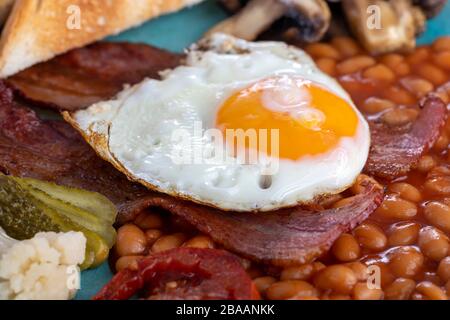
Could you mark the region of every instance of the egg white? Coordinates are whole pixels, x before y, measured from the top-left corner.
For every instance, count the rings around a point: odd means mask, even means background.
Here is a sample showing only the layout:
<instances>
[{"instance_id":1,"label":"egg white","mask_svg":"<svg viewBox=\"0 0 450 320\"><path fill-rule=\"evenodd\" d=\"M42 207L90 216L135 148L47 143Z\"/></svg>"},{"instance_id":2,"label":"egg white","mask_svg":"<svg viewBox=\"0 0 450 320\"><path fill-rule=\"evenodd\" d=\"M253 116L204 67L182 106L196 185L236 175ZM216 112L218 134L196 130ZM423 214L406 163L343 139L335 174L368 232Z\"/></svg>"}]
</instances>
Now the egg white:
<instances>
[{"instance_id":1,"label":"egg white","mask_svg":"<svg viewBox=\"0 0 450 320\"><path fill-rule=\"evenodd\" d=\"M352 184L365 165L370 147L370 134L368 124L356 108L348 95L336 81L319 70L309 56L300 49L276 42L248 42L221 34L217 34L188 51L185 65L164 72L162 80L146 80L121 92L115 99L98 103L86 109L71 115L72 121L85 137L106 136L107 150L95 139L88 139L92 146L104 157L134 180L142 183L148 187L162 192L226 210L243 211L267 211L308 202L321 195L339 193ZM271 176L269 188L261 186L261 164L244 165L234 158L228 155L226 163L179 164L173 157L173 148L180 147L172 137L173 131L181 128L193 133L195 123L201 122L203 129L214 128L217 111L224 101L234 93L263 79L284 75L296 76L315 82L344 99L354 108L358 117L358 124L355 136L342 138L334 149L320 155L304 157L296 161L280 159L278 171ZM214 142L203 138L200 142L205 148L211 147Z\"/></svg>"}]
</instances>

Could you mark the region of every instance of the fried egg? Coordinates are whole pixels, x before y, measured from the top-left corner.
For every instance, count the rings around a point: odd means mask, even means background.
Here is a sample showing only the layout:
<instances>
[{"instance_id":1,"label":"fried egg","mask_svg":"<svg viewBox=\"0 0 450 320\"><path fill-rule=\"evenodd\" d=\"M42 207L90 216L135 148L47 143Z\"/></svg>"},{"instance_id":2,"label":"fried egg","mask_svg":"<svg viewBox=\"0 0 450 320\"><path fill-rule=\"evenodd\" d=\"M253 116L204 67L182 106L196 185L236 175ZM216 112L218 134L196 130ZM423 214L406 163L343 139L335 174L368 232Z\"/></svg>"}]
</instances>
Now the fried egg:
<instances>
[{"instance_id":1,"label":"fried egg","mask_svg":"<svg viewBox=\"0 0 450 320\"><path fill-rule=\"evenodd\" d=\"M366 163L370 144L370 134L368 125L347 94L337 82L319 70L309 56L302 50L277 42L249 42L221 34L216 34L189 49L184 64L172 70L163 71L161 80L147 79L136 85L126 88L114 99L97 103L84 110L64 115L65 119L74 125L98 153L130 178L154 190L225 210L242 211L267 211L295 205L309 203L322 196L342 192L352 184Z\"/></svg>"}]
</instances>

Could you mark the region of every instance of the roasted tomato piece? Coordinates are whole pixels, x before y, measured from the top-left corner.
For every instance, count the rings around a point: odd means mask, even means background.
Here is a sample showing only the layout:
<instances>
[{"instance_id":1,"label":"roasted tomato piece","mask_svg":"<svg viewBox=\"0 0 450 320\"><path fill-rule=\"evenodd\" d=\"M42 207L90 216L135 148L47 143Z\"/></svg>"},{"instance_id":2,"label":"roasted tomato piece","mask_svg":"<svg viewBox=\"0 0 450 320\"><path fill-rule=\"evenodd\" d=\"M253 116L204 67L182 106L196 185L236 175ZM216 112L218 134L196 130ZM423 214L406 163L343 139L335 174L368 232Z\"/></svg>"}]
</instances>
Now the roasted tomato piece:
<instances>
[{"instance_id":1,"label":"roasted tomato piece","mask_svg":"<svg viewBox=\"0 0 450 320\"><path fill-rule=\"evenodd\" d=\"M148 299L165 300L185 299L190 300L240 300L259 299L259 295L252 281L240 263L237 257L223 250L212 249L178 248L150 255L140 261L136 269L125 269L116 274L113 278L93 299L98 300L126 300L137 294Z\"/></svg>"}]
</instances>

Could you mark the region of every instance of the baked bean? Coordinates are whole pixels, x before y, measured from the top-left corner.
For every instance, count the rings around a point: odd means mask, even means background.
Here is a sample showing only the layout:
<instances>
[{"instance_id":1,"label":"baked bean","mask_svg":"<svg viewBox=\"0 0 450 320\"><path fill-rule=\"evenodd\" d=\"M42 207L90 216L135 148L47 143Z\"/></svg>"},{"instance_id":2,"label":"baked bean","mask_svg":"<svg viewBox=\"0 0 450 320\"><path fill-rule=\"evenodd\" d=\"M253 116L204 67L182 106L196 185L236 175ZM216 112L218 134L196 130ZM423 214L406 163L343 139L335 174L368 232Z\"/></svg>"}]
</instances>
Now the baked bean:
<instances>
[{"instance_id":1,"label":"baked bean","mask_svg":"<svg viewBox=\"0 0 450 320\"><path fill-rule=\"evenodd\" d=\"M390 255L389 267L395 275L399 277L410 278L414 277L421 270L423 266L424 258L422 254L413 247L401 247L393 251Z\"/></svg>"},{"instance_id":2,"label":"baked bean","mask_svg":"<svg viewBox=\"0 0 450 320\"><path fill-rule=\"evenodd\" d=\"M381 62L387 66L392 70L398 75L400 76L404 75L409 74L410 70L409 71L409 66L405 61L404 57L403 56L399 54L391 53L392 54L387 54L382 57L381 56L380 62ZM402 66L399 68L397 67Z\"/></svg>"},{"instance_id":3,"label":"baked bean","mask_svg":"<svg viewBox=\"0 0 450 320\"><path fill-rule=\"evenodd\" d=\"M115 266L116 272L118 272L124 269L128 269L137 270L138 268L138 261L145 257L143 256L121 256L116 262Z\"/></svg>"},{"instance_id":4,"label":"baked bean","mask_svg":"<svg viewBox=\"0 0 450 320\"><path fill-rule=\"evenodd\" d=\"M145 235L147 240L147 244L148 246L152 246L153 245L155 241L161 237L163 233L159 230L155 229L149 229L145 231Z\"/></svg>"},{"instance_id":5,"label":"baked bean","mask_svg":"<svg viewBox=\"0 0 450 320\"><path fill-rule=\"evenodd\" d=\"M415 281L405 278L398 278L388 286L386 287L384 291L386 301L387 300L408 300L412 294L415 289L416 285Z\"/></svg>"},{"instance_id":6,"label":"baked bean","mask_svg":"<svg viewBox=\"0 0 450 320\"><path fill-rule=\"evenodd\" d=\"M356 55L362 51L360 47L355 40L349 37L334 37L331 42L334 47L340 52L341 56L345 58L351 57Z\"/></svg>"},{"instance_id":7,"label":"baked bean","mask_svg":"<svg viewBox=\"0 0 450 320\"><path fill-rule=\"evenodd\" d=\"M424 210L424 215L427 220L433 225L445 232L450 232L450 207L438 201L430 201L425 205Z\"/></svg>"},{"instance_id":8,"label":"baked bean","mask_svg":"<svg viewBox=\"0 0 450 320\"><path fill-rule=\"evenodd\" d=\"M324 43L312 43L307 46L305 50L307 53L316 58L329 58L337 60L339 60L341 56L340 55L339 51L338 51L332 46L328 44Z\"/></svg>"},{"instance_id":9,"label":"baked bean","mask_svg":"<svg viewBox=\"0 0 450 320\"><path fill-rule=\"evenodd\" d=\"M319 272L314 278L314 283L317 288L324 290L332 290L333 292L347 294L351 292L355 284L357 283L357 279L353 271L349 268L343 265L333 265L327 267Z\"/></svg>"},{"instance_id":10,"label":"baked bean","mask_svg":"<svg viewBox=\"0 0 450 320\"><path fill-rule=\"evenodd\" d=\"M374 280L378 280L377 278L379 275L381 282L380 284L382 288L383 288L387 286L392 283L395 279L396 277L392 272L387 264L388 263L381 262L377 262L370 265L373 268L369 269L370 271L370 276L372 276Z\"/></svg>"},{"instance_id":11,"label":"baked bean","mask_svg":"<svg viewBox=\"0 0 450 320\"><path fill-rule=\"evenodd\" d=\"M423 297L427 300L447 300L447 296L445 292L439 287L434 284L434 283L428 281L424 281L417 284L416 289L417 292L423 295Z\"/></svg>"},{"instance_id":12,"label":"baked bean","mask_svg":"<svg viewBox=\"0 0 450 320\"><path fill-rule=\"evenodd\" d=\"M450 70L450 48L449 50L436 53L433 56L433 63L439 67L443 69Z\"/></svg>"},{"instance_id":13,"label":"baked bean","mask_svg":"<svg viewBox=\"0 0 450 320\"><path fill-rule=\"evenodd\" d=\"M441 151L446 150L449 144L449 139L446 133L445 132L441 134L435 143L433 147L434 150Z\"/></svg>"},{"instance_id":14,"label":"baked bean","mask_svg":"<svg viewBox=\"0 0 450 320\"><path fill-rule=\"evenodd\" d=\"M395 74L391 70L383 64L377 64L373 66L366 69L363 73L363 77L377 81L387 82L391 82L396 79L395 78Z\"/></svg>"},{"instance_id":15,"label":"baked bean","mask_svg":"<svg viewBox=\"0 0 450 320\"><path fill-rule=\"evenodd\" d=\"M442 282L438 275L434 272L430 271L428 271L424 273L422 281L429 281L439 286L443 283Z\"/></svg>"},{"instance_id":16,"label":"baked bean","mask_svg":"<svg viewBox=\"0 0 450 320\"><path fill-rule=\"evenodd\" d=\"M390 192L398 194L402 199L408 200L414 202L420 202L422 198L420 191L415 187L412 185L408 183L402 182L396 182L398 183L393 183L389 185L388 189Z\"/></svg>"},{"instance_id":17,"label":"baked bean","mask_svg":"<svg viewBox=\"0 0 450 320\"><path fill-rule=\"evenodd\" d=\"M425 64L421 64L419 68L417 68L417 74L423 78L431 82L435 85L439 85L442 84L447 81L447 77L445 73L442 70L430 63L423 63Z\"/></svg>"},{"instance_id":18,"label":"baked bean","mask_svg":"<svg viewBox=\"0 0 450 320\"><path fill-rule=\"evenodd\" d=\"M338 63L336 67L338 74L342 75L354 73L366 68L367 68L376 64L376 62L372 57L366 56L356 56L347 59L339 63Z\"/></svg>"},{"instance_id":19,"label":"baked bean","mask_svg":"<svg viewBox=\"0 0 450 320\"><path fill-rule=\"evenodd\" d=\"M268 276L262 276L264 277L260 277L253 279L253 281L257 289L260 293L265 293L266 290L273 284L277 281L274 277Z\"/></svg>"},{"instance_id":20,"label":"baked bean","mask_svg":"<svg viewBox=\"0 0 450 320\"><path fill-rule=\"evenodd\" d=\"M141 213L135 220L134 223L140 228L145 230L148 229L159 229L163 227L163 221L161 217L157 214L155 213L151 213L143 212L145 213Z\"/></svg>"},{"instance_id":21,"label":"baked bean","mask_svg":"<svg viewBox=\"0 0 450 320\"><path fill-rule=\"evenodd\" d=\"M448 206L450 206L450 197L444 197L446 198L442 198L441 197L440 202Z\"/></svg>"},{"instance_id":22,"label":"baked bean","mask_svg":"<svg viewBox=\"0 0 450 320\"><path fill-rule=\"evenodd\" d=\"M368 279L369 273L368 267L364 263L358 262L352 262L344 264L353 271L357 279L357 281L364 281Z\"/></svg>"},{"instance_id":23,"label":"baked bean","mask_svg":"<svg viewBox=\"0 0 450 320\"><path fill-rule=\"evenodd\" d=\"M445 166L438 166L434 168L433 169L430 173L429 173L427 177L433 178L434 177L446 176L450 176L450 168L449 168Z\"/></svg>"},{"instance_id":24,"label":"baked bean","mask_svg":"<svg viewBox=\"0 0 450 320\"><path fill-rule=\"evenodd\" d=\"M392 69L392 68L400 63L404 62L405 58L401 55L396 53L389 53L382 56L381 55L380 61Z\"/></svg>"},{"instance_id":25,"label":"baked bean","mask_svg":"<svg viewBox=\"0 0 450 320\"><path fill-rule=\"evenodd\" d=\"M348 205L354 202L354 200L355 196L350 197L344 198L334 203L332 207L335 208L340 208Z\"/></svg>"},{"instance_id":26,"label":"baked bean","mask_svg":"<svg viewBox=\"0 0 450 320\"><path fill-rule=\"evenodd\" d=\"M411 73L411 69L407 62L402 62L400 63L392 68L392 69L396 75L400 77L403 76L409 75Z\"/></svg>"},{"instance_id":27,"label":"baked bean","mask_svg":"<svg viewBox=\"0 0 450 320\"><path fill-rule=\"evenodd\" d=\"M445 286L446 291L448 296L450 296L450 280L448 281L447 282Z\"/></svg>"},{"instance_id":28,"label":"baked bean","mask_svg":"<svg viewBox=\"0 0 450 320\"><path fill-rule=\"evenodd\" d=\"M163 236L156 241L151 248L152 252L159 252L163 251L180 247L186 239L185 235L181 233L177 233L175 234Z\"/></svg>"},{"instance_id":29,"label":"baked bean","mask_svg":"<svg viewBox=\"0 0 450 320\"><path fill-rule=\"evenodd\" d=\"M213 241L210 237L202 235L199 235L189 240L185 243L182 245L186 247L201 248L214 248L215 246L214 242Z\"/></svg>"},{"instance_id":30,"label":"baked bean","mask_svg":"<svg viewBox=\"0 0 450 320\"><path fill-rule=\"evenodd\" d=\"M389 86L382 92L382 96L387 99L393 101L395 104L400 105L413 105L417 102L415 98L412 94L398 86Z\"/></svg>"},{"instance_id":31,"label":"baked bean","mask_svg":"<svg viewBox=\"0 0 450 320\"><path fill-rule=\"evenodd\" d=\"M405 77L400 80L401 85L411 93L415 95L419 98L423 97L434 89L434 86L430 81L423 79L415 77Z\"/></svg>"},{"instance_id":32,"label":"baked bean","mask_svg":"<svg viewBox=\"0 0 450 320\"><path fill-rule=\"evenodd\" d=\"M266 295L268 299L273 300L279 300L288 299L293 297L308 296L306 297L314 296L318 296L318 292L316 288L307 282L299 280L283 280L285 281L280 281L273 284L268 287L266 291Z\"/></svg>"},{"instance_id":33,"label":"baked bean","mask_svg":"<svg viewBox=\"0 0 450 320\"><path fill-rule=\"evenodd\" d=\"M310 264L306 264L298 266L289 267L284 269L281 273L280 279L283 280L308 280L315 274L319 271L325 268L324 264L316 261Z\"/></svg>"},{"instance_id":34,"label":"baked bean","mask_svg":"<svg viewBox=\"0 0 450 320\"><path fill-rule=\"evenodd\" d=\"M360 248L358 243L352 235L348 234L342 234L335 242L332 247L332 252L337 259L344 262L355 260L360 257Z\"/></svg>"},{"instance_id":35,"label":"baked bean","mask_svg":"<svg viewBox=\"0 0 450 320\"><path fill-rule=\"evenodd\" d=\"M136 226L132 224L126 224L118 229L117 234L116 247L116 251L119 256L124 256L141 255L146 251L147 247L147 243L145 235L143 231Z\"/></svg>"},{"instance_id":36,"label":"baked bean","mask_svg":"<svg viewBox=\"0 0 450 320\"><path fill-rule=\"evenodd\" d=\"M281 273L280 278L282 280L307 280L312 276L314 272L314 268L313 264L306 264L299 266L295 266L284 269Z\"/></svg>"},{"instance_id":37,"label":"baked bean","mask_svg":"<svg viewBox=\"0 0 450 320\"><path fill-rule=\"evenodd\" d=\"M383 122L390 126L399 126L407 124L412 122L415 121L419 113L419 111L415 109L409 108L397 107L399 108L394 108L386 111L386 112L382 114L381 118Z\"/></svg>"},{"instance_id":38,"label":"baked bean","mask_svg":"<svg viewBox=\"0 0 450 320\"><path fill-rule=\"evenodd\" d=\"M434 177L425 181L424 186L427 191L434 194L445 195L450 195L450 177L444 176L442 177Z\"/></svg>"},{"instance_id":39,"label":"baked bean","mask_svg":"<svg viewBox=\"0 0 450 320\"><path fill-rule=\"evenodd\" d=\"M448 104L450 101L450 97L448 91L441 88L438 88L435 92L436 95L446 104ZM449 131L447 128L447 133L449 133Z\"/></svg>"},{"instance_id":40,"label":"baked bean","mask_svg":"<svg viewBox=\"0 0 450 320\"><path fill-rule=\"evenodd\" d=\"M392 225L388 231L388 244L393 247L396 246L412 245L417 241L420 229L420 224L413 222L401 222Z\"/></svg>"},{"instance_id":41,"label":"baked bean","mask_svg":"<svg viewBox=\"0 0 450 320\"><path fill-rule=\"evenodd\" d=\"M373 288L369 288L367 284L368 283L357 283L354 288L353 291L353 298L356 300L381 300L383 297L383 292L381 289Z\"/></svg>"},{"instance_id":42,"label":"baked bean","mask_svg":"<svg viewBox=\"0 0 450 320\"><path fill-rule=\"evenodd\" d=\"M417 214L417 207L415 203L401 198L396 195L388 195L384 200L380 206L375 212L376 215L387 219L404 220L414 218Z\"/></svg>"},{"instance_id":43,"label":"baked bean","mask_svg":"<svg viewBox=\"0 0 450 320\"><path fill-rule=\"evenodd\" d=\"M448 255L450 245L448 238L440 231L433 227L428 226L421 229L419 235L418 244L423 254L429 258L435 261L439 261Z\"/></svg>"},{"instance_id":44,"label":"baked bean","mask_svg":"<svg viewBox=\"0 0 450 320\"><path fill-rule=\"evenodd\" d=\"M439 276L441 280L445 282L450 281L450 256L448 256L446 257L440 261L437 271L437 275Z\"/></svg>"},{"instance_id":45,"label":"baked bean","mask_svg":"<svg viewBox=\"0 0 450 320\"><path fill-rule=\"evenodd\" d=\"M421 172L427 172L434 168L436 166L436 162L432 155L425 155L421 157L418 162L415 166L415 169Z\"/></svg>"},{"instance_id":46,"label":"baked bean","mask_svg":"<svg viewBox=\"0 0 450 320\"><path fill-rule=\"evenodd\" d=\"M421 47L423 48L418 48L412 53L406 57L407 62L410 64L415 65L420 64L420 66L422 66L424 61L428 59L431 54L431 50L430 49L426 47Z\"/></svg>"},{"instance_id":47,"label":"baked bean","mask_svg":"<svg viewBox=\"0 0 450 320\"><path fill-rule=\"evenodd\" d=\"M355 228L353 232L356 239L362 247L369 250L374 252L383 250L386 246L387 240L386 236L380 228L373 224L368 223L364 223L359 226Z\"/></svg>"},{"instance_id":48,"label":"baked bean","mask_svg":"<svg viewBox=\"0 0 450 320\"><path fill-rule=\"evenodd\" d=\"M381 112L385 110L391 109L395 107L396 106L393 102L388 100L375 97L371 97L367 99L363 103L362 107L363 111L369 114L373 114Z\"/></svg>"},{"instance_id":49,"label":"baked bean","mask_svg":"<svg viewBox=\"0 0 450 320\"><path fill-rule=\"evenodd\" d=\"M450 37L446 36L438 38L433 44L432 47L434 51L438 51L450 50Z\"/></svg>"},{"instance_id":50,"label":"baked bean","mask_svg":"<svg viewBox=\"0 0 450 320\"><path fill-rule=\"evenodd\" d=\"M317 66L321 69L319 70L321 70L331 76L335 75L336 73L336 62L334 59L328 58L321 58L316 61Z\"/></svg>"}]
</instances>

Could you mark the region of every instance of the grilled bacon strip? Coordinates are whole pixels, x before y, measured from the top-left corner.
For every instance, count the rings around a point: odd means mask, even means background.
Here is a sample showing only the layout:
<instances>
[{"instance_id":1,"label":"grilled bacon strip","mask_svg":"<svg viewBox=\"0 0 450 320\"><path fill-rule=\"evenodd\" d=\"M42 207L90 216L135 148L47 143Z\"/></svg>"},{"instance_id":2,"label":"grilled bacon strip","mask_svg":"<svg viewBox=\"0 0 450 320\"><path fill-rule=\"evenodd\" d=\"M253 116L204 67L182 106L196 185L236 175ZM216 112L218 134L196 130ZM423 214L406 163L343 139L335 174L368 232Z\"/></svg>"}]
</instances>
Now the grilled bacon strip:
<instances>
[{"instance_id":1,"label":"grilled bacon strip","mask_svg":"<svg viewBox=\"0 0 450 320\"><path fill-rule=\"evenodd\" d=\"M368 174L388 179L392 179L405 174L419 161L420 157L430 149L439 136L441 128L444 126L446 118L446 105L441 99L432 95L430 95L420 102L421 111L415 122L411 125L404 128L392 128L380 121L369 121L371 132L372 142L369 156L365 170Z\"/></svg>"},{"instance_id":2,"label":"grilled bacon strip","mask_svg":"<svg viewBox=\"0 0 450 320\"><path fill-rule=\"evenodd\" d=\"M144 208L155 207L163 209L182 218L194 226L199 230L207 234L216 242L228 249L254 261L285 267L290 265L310 262L328 250L341 233L349 231L362 222L381 204L383 192L379 186L367 182L364 193L357 195L346 205L342 207L318 211L297 207L264 213L249 213L227 212L159 194L141 198L135 201L123 205L121 211L128 213L119 217L119 223L125 223L133 220Z\"/></svg>"},{"instance_id":3,"label":"grilled bacon strip","mask_svg":"<svg viewBox=\"0 0 450 320\"><path fill-rule=\"evenodd\" d=\"M41 120L34 111L27 107L17 104L13 99L13 92L0 81L0 169L3 173L21 177L27 177L50 181L63 185L81 188L101 193L108 197L112 202L119 204L148 194L147 190L142 186L130 183L126 178L111 165L99 158L89 146L70 125L62 121L48 120Z\"/></svg>"},{"instance_id":4,"label":"grilled bacon strip","mask_svg":"<svg viewBox=\"0 0 450 320\"><path fill-rule=\"evenodd\" d=\"M54 109L61 109L73 111L86 107L96 102L109 99L122 90L125 84L135 84L141 82L145 77L159 79L159 72L163 70L176 67L180 62L182 56L142 44L114 43L100 42L87 47L73 50L66 54L57 57L47 62L41 63L23 71L9 78L8 83L32 101Z\"/></svg>"}]
</instances>

